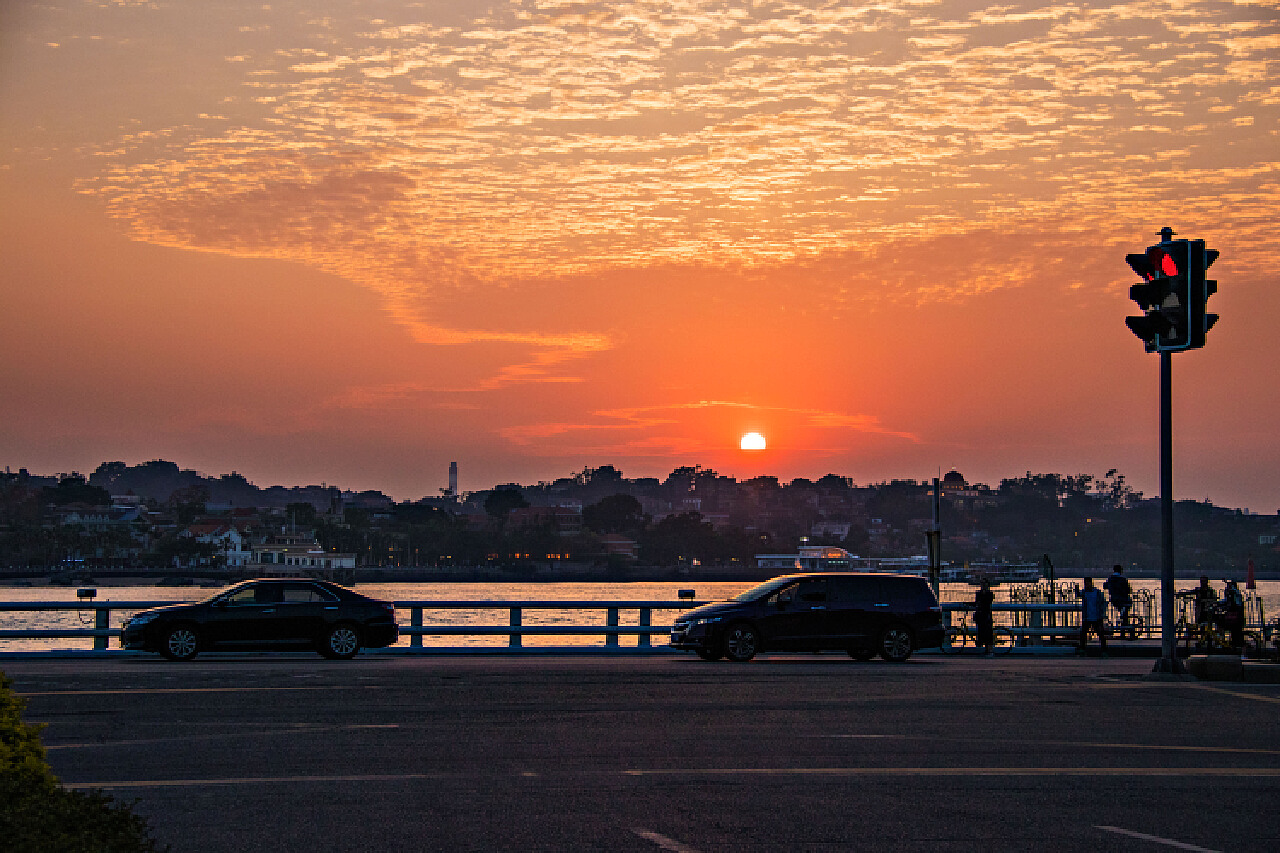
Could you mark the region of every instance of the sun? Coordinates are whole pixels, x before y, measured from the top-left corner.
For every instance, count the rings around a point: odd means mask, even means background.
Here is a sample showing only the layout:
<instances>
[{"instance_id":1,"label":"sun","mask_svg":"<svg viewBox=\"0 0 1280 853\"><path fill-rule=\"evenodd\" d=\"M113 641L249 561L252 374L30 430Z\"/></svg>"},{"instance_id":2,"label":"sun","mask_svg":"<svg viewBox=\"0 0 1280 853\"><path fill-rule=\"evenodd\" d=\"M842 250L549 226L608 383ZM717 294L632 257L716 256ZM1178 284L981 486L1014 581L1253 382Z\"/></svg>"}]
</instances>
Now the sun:
<instances>
[{"instance_id":1,"label":"sun","mask_svg":"<svg viewBox=\"0 0 1280 853\"><path fill-rule=\"evenodd\" d=\"M762 450L766 449L766 442L765 438L761 433L755 432L751 432L743 435L741 439L740 446L741 450Z\"/></svg>"}]
</instances>

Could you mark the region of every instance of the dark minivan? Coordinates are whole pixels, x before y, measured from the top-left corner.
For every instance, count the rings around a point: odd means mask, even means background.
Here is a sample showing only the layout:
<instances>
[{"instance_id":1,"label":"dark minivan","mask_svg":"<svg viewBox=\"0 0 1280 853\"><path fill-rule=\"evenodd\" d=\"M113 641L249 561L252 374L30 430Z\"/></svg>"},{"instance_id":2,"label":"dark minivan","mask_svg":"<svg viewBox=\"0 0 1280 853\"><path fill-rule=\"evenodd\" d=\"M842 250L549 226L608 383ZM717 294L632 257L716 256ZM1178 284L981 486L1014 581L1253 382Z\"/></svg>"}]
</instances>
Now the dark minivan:
<instances>
[{"instance_id":1,"label":"dark minivan","mask_svg":"<svg viewBox=\"0 0 1280 853\"><path fill-rule=\"evenodd\" d=\"M708 604L678 616L672 628L670 644L673 648L696 651L702 659L746 661L763 651L804 651L843 650L858 660L869 660L877 654L889 661L906 661L915 649L939 647L944 635L941 607L926 579L909 575L866 573L813 573L776 577L727 601Z\"/></svg>"}]
</instances>

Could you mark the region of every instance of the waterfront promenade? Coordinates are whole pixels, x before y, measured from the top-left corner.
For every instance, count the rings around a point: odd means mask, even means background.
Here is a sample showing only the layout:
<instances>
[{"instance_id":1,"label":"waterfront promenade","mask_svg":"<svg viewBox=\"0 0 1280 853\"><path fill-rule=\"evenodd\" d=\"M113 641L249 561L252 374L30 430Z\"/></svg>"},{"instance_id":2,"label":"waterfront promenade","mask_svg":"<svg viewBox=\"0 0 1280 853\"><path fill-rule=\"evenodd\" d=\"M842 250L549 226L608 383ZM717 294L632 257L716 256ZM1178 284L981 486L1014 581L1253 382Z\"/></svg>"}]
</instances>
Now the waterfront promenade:
<instances>
[{"instance_id":1,"label":"waterfront promenade","mask_svg":"<svg viewBox=\"0 0 1280 853\"><path fill-rule=\"evenodd\" d=\"M162 839L181 851L594 850L649 851L862 850L1264 851L1280 847L1280 686L1149 679L1150 658L916 657L905 664L858 663L842 655L767 655L745 665L703 663L692 656L597 657L453 657L363 656L346 664L284 655L213 657L178 666L153 657L7 660L2 665L28 703L27 719L48 724L44 737L54 769L68 785L97 786L137 802Z\"/></svg>"}]
</instances>

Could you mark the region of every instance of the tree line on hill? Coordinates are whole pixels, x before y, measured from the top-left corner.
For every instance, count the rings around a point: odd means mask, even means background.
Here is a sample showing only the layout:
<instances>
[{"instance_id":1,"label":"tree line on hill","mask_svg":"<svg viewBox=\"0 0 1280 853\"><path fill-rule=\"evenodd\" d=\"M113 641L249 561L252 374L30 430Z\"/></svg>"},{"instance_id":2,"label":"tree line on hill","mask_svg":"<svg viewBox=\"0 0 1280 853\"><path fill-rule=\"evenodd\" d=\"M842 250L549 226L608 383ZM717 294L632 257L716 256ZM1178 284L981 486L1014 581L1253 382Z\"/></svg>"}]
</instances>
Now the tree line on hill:
<instances>
[{"instance_id":1,"label":"tree line on hill","mask_svg":"<svg viewBox=\"0 0 1280 853\"><path fill-rule=\"evenodd\" d=\"M0 474L0 566L74 553L122 553L159 562L200 555L202 549L180 531L197 520L253 510L264 531L288 524L311 529L325 549L356 554L362 565L526 565L549 561L638 562L652 566L750 564L758 553L794 553L802 544L837 545L862 556L911 556L924 552L924 532L932 526L933 482L902 479L861 486L840 475L783 482L768 476L740 481L699 466L681 466L665 478L628 478L609 464L536 485L506 484L464 495L440 495L399 503L377 491L349 492L330 485L258 488L237 473L211 478L160 460L137 465L106 462L88 476L35 477L24 472ZM1103 475L1027 474L1002 480L997 487L967 482L955 471L942 478L939 502L944 560L954 563L981 560L1022 562L1050 555L1057 566L1160 566L1159 502L1131 489L1114 469ZM1252 558L1259 569L1280 568L1276 545L1277 517L1252 515L1195 501L1178 501L1175 507L1179 570L1239 569ZM122 495L130 495L150 511L122 531L65 530L54 511L72 505L103 506ZM555 506L569 511L538 512Z\"/></svg>"}]
</instances>

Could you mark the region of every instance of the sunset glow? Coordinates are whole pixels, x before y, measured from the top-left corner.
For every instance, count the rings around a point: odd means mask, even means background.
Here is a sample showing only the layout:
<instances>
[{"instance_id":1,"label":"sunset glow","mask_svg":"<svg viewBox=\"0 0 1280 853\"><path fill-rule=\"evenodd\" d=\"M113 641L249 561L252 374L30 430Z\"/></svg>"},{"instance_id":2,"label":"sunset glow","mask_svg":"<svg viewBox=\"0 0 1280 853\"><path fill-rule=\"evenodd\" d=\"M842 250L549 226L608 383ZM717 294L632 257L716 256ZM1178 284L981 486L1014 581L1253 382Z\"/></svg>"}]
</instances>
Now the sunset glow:
<instances>
[{"instance_id":1,"label":"sunset glow","mask_svg":"<svg viewBox=\"0 0 1280 853\"><path fill-rule=\"evenodd\" d=\"M547 479L606 463L632 476L661 476L678 465L707 465L732 476L922 478L953 468L988 484L1029 471L1121 472L1148 495L1157 492L1157 362L1123 326L1133 277L1124 261L1167 225L1220 251L1213 310L1222 316L1205 349L1174 358L1178 496L1273 512L1280 506L1274 424L1280 420L1280 341L1262 321L1280 311L1280 255L1270 250L1280 203L1280 0L1041 2L775 2L514 0L480 5L452 2L187 3L176 0L12 0L0 33L0 392L0 463L49 473L164 457L215 475L237 469L258 484L328 482L410 498L436 493L457 460L464 490ZM731 447L744 422L764 426L775 449L759 456Z\"/></svg>"}]
</instances>

